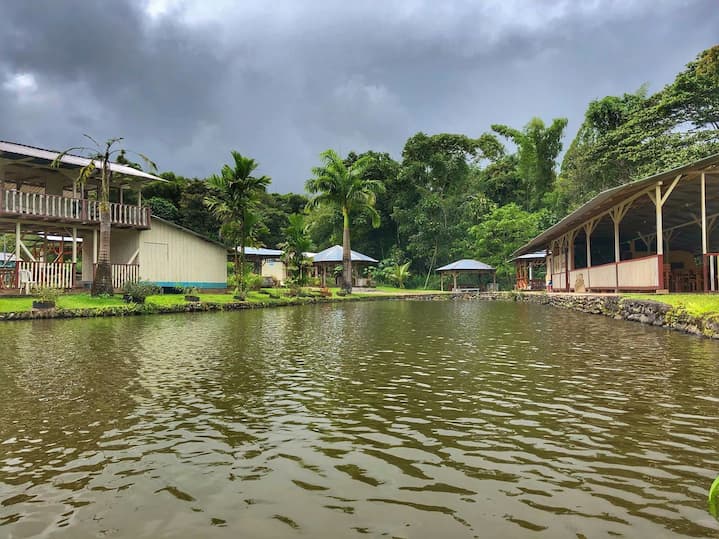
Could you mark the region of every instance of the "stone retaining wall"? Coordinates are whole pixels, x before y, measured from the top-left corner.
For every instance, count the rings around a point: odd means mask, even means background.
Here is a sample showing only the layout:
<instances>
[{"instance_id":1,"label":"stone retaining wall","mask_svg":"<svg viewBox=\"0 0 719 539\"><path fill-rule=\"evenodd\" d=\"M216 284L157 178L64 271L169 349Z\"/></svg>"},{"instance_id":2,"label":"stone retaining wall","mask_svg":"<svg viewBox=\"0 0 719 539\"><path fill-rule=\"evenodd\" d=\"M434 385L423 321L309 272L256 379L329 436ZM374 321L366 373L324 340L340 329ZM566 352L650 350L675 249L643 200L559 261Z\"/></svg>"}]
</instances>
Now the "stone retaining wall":
<instances>
[{"instance_id":1,"label":"stone retaining wall","mask_svg":"<svg viewBox=\"0 0 719 539\"><path fill-rule=\"evenodd\" d=\"M671 329L709 338L719 339L719 315L696 317L689 314L683 309L655 301L631 299L615 295L583 294L551 293L499 292L459 295L453 296L469 299L515 301L543 304L593 314L600 314L618 319L638 322Z\"/></svg>"}]
</instances>

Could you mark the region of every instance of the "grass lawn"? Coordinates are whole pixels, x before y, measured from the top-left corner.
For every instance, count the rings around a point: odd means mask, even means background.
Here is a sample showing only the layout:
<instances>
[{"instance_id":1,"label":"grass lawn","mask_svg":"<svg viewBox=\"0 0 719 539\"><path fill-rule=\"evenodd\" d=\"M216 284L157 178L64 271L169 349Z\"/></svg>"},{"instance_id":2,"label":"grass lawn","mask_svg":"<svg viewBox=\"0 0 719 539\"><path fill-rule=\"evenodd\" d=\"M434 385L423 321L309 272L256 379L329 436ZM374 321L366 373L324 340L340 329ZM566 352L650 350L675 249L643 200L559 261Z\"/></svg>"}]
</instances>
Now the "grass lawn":
<instances>
[{"instance_id":1,"label":"grass lawn","mask_svg":"<svg viewBox=\"0 0 719 539\"><path fill-rule=\"evenodd\" d=\"M670 294L626 294L623 296L638 299L651 300L677 307L684 307L688 313L695 316L701 316L713 313L719 313L719 294L686 294L672 293Z\"/></svg>"},{"instance_id":2,"label":"grass lawn","mask_svg":"<svg viewBox=\"0 0 719 539\"><path fill-rule=\"evenodd\" d=\"M92 297L88 294L67 294L59 297L57 301L57 307L64 309L84 309L114 307L125 305L120 293L110 298ZM339 288L331 288L332 298L338 300L350 299L354 297L378 297L392 295L413 295L425 293L441 293L437 291L410 290L388 287L378 287L370 291L357 292L349 296L338 296ZM289 297L287 289L270 289L269 292L275 297L256 291L249 292L246 301L250 303L290 303L306 301L308 298ZM33 296L17 298L0 298L0 312L16 312L29 311L32 306ZM149 295L146 300L147 304L167 307L186 304L183 294ZM232 293L220 294L205 294L199 293L201 302L224 304L237 302Z\"/></svg>"}]
</instances>

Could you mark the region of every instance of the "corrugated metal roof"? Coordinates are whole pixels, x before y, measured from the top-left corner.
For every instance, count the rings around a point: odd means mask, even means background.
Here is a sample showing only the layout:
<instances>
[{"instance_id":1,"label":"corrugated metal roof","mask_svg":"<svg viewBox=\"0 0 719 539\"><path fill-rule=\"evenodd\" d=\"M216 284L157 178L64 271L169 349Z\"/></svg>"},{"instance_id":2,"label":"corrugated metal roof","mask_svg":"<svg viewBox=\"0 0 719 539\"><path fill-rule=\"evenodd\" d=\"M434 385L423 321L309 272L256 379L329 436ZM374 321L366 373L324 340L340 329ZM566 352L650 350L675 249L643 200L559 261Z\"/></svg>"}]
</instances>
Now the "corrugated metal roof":
<instances>
[{"instance_id":1,"label":"corrugated metal roof","mask_svg":"<svg viewBox=\"0 0 719 539\"><path fill-rule=\"evenodd\" d=\"M462 259L441 267L436 270L440 272L445 271L493 271L496 269L480 261L469 259Z\"/></svg>"},{"instance_id":2,"label":"corrugated metal roof","mask_svg":"<svg viewBox=\"0 0 719 539\"><path fill-rule=\"evenodd\" d=\"M515 257L511 259L512 261L517 260L530 260L541 259L546 258L547 254L547 250L542 250L535 252L526 254Z\"/></svg>"},{"instance_id":3,"label":"corrugated metal roof","mask_svg":"<svg viewBox=\"0 0 719 539\"><path fill-rule=\"evenodd\" d=\"M578 227L593 217L603 214L624 200L643 191L658 181L672 180L678 176L714 169L719 165L719 153L671 170L659 173L649 177L603 191L579 208L565 217L556 224L546 230L511 255L516 256L535 251L540 248L545 247L552 241L566 233Z\"/></svg>"},{"instance_id":4,"label":"corrugated metal roof","mask_svg":"<svg viewBox=\"0 0 719 539\"><path fill-rule=\"evenodd\" d=\"M265 257L279 257L283 254L283 250L262 248L249 247L245 247L245 254L247 255ZM239 247L238 250L239 253Z\"/></svg>"},{"instance_id":5,"label":"corrugated metal roof","mask_svg":"<svg viewBox=\"0 0 719 539\"><path fill-rule=\"evenodd\" d=\"M12 162L28 158L36 160L42 163L47 162L48 167L57 157L61 153L53 151L20 144L6 141L0 141L0 157ZM110 168L112 172L125 177L131 176L131 177L144 179L150 181L158 181L165 182L166 180L148 173L133 168L128 166L115 163L111 163ZM90 163L90 159L84 157L67 154L60 160L62 164L72 167L83 167ZM98 161L94 162L98 168L101 167L101 163Z\"/></svg>"},{"instance_id":6,"label":"corrugated metal roof","mask_svg":"<svg viewBox=\"0 0 719 539\"><path fill-rule=\"evenodd\" d=\"M314 255L313 260L316 263L331 262L335 262L342 263L342 246L338 245L334 245ZM362 262L377 263L378 260L352 250L351 253L351 261L356 262Z\"/></svg>"}]
</instances>

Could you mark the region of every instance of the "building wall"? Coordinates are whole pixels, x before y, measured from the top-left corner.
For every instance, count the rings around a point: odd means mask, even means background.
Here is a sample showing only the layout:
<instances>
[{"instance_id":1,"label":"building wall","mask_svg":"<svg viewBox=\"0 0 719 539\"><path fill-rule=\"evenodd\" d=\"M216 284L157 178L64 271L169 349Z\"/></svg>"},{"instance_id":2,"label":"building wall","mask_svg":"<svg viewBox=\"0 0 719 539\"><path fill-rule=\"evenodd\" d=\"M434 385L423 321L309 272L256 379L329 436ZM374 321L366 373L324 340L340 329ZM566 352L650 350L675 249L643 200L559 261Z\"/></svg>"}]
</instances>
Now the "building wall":
<instances>
[{"instance_id":1,"label":"building wall","mask_svg":"<svg viewBox=\"0 0 719 539\"><path fill-rule=\"evenodd\" d=\"M120 229L115 228L111 230L111 239L110 258L112 264L123 264L134 263L131 259L138 249L139 245L140 232L136 230ZM99 231L98 233L98 242L99 240Z\"/></svg>"},{"instance_id":2,"label":"building wall","mask_svg":"<svg viewBox=\"0 0 719 539\"><path fill-rule=\"evenodd\" d=\"M139 232L139 253L140 275L143 280L148 280L163 286L195 286L199 288L225 288L227 278L226 249L218 245L162 221L152 219L152 229Z\"/></svg>"},{"instance_id":3,"label":"building wall","mask_svg":"<svg viewBox=\"0 0 719 539\"><path fill-rule=\"evenodd\" d=\"M262 261L261 275L264 277L271 277L281 283L285 282L287 278L287 273L285 264L282 261L273 259L266 259Z\"/></svg>"}]
</instances>

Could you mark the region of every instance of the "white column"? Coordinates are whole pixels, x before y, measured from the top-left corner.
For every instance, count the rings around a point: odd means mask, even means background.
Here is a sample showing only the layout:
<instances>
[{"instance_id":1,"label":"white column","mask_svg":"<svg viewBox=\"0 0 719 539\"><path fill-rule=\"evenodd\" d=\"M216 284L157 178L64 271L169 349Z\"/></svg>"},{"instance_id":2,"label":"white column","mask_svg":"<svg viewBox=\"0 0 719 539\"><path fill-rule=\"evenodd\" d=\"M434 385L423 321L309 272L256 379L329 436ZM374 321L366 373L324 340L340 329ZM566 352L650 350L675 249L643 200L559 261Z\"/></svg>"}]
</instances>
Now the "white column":
<instances>
[{"instance_id":1,"label":"white column","mask_svg":"<svg viewBox=\"0 0 719 539\"><path fill-rule=\"evenodd\" d=\"M21 258L21 225L19 221L16 224L16 243L15 256L16 266L20 262Z\"/></svg>"},{"instance_id":2,"label":"white column","mask_svg":"<svg viewBox=\"0 0 719 539\"><path fill-rule=\"evenodd\" d=\"M72 231L72 263L75 264L77 263L77 228L73 226Z\"/></svg>"},{"instance_id":3,"label":"white column","mask_svg":"<svg viewBox=\"0 0 719 539\"><path fill-rule=\"evenodd\" d=\"M93 228L93 264L96 264L98 260L98 237L97 230Z\"/></svg>"}]
</instances>

